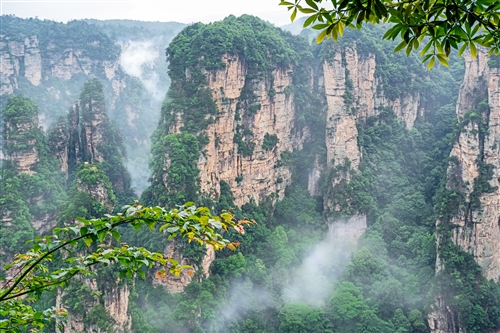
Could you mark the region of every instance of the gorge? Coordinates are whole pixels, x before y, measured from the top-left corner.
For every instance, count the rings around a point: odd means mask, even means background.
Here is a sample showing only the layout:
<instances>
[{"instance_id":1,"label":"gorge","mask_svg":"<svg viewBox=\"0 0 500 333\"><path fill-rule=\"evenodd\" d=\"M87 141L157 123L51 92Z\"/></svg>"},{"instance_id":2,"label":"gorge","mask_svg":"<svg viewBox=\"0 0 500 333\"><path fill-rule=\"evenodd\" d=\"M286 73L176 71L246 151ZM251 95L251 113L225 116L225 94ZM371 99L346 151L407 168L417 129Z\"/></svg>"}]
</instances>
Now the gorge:
<instances>
[{"instance_id":1,"label":"gorge","mask_svg":"<svg viewBox=\"0 0 500 333\"><path fill-rule=\"evenodd\" d=\"M250 218L257 222L242 235L230 230L227 237L241 243L236 251L218 251L179 239L170 240L142 229L123 228L121 242L158 251L194 267L194 272L158 279L152 269L145 278L119 279L117 267L98 267L94 279L75 279L63 290L43 296L38 306L66 307L70 315L60 329L50 325L45 331L76 332L417 332L447 333L500 332L500 204L499 179L500 60L480 49L477 56L451 57L450 68L439 66L428 72L417 56L393 53L394 44L381 40L384 31L377 26L347 32L339 42L329 40L317 45L303 36L295 36L253 16L243 15L208 24L147 23L135 21L73 21L67 24L7 17L0 41L0 96L2 104L2 152L0 250L3 265L24 248L24 242L57 226L70 225L79 217L92 218L119 212L122 206L138 200L147 205L173 207L192 201L217 213L229 209L237 219Z\"/></svg>"}]
</instances>

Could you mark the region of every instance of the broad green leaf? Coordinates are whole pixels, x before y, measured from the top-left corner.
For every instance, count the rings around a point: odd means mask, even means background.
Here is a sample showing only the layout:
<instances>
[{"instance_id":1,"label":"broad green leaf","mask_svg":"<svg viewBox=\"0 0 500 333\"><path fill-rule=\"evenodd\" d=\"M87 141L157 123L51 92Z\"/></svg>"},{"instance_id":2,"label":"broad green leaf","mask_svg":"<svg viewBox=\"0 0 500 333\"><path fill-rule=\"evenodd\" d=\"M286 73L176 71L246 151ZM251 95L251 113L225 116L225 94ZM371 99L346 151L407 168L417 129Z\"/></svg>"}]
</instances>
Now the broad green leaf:
<instances>
[{"instance_id":1,"label":"broad green leaf","mask_svg":"<svg viewBox=\"0 0 500 333\"><path fill-rule=\"evenodd\" d=\"M92 243L92 239L88 238L83 238L83 240L87 246L88 247L90 247Z\"/></svg>"},{"instance_id":2,"label":"broad green leaf","mask_svg":"<svg viewBox=\"0 0 500 333\"><path fill-rule=\"evenodd\" d=\"M121 237L120 233L117 231L116 230L112 230L111 232L113 237L119 242Z\"/></svg>"},{"instance_id":3,"label":"broad green leaf","mask_svg":"<svg viewBox=\"0 0 500 333\"><path fill-rule=\"evenodd\" d=\"M447 58L443 55L441 54L437 54L436 57L437 57L439 62L444 66L448 67L449 66Z\"/></svg>"},{"instance_id":4,"label":"broad green leaf","mask_svg":"<svg viewBox=\"0 0 500 333\"><path fill-rule=\"evenodd\" d=\"M308 5L315 10L318 11L319 9L316 3L312 0L306 0L307 5Z\"/></svg>"},{"instance_id":5,"label":"broad green leaf","mask_svg":"<svg viewBox=\"0 0 500 333\"><path fill-rule=\"evenodd\" d=\"M394 50L394 53L398 52L404 48L405 48L407 44L406 41L403 40Z\"/></svg>"}]
</instances>

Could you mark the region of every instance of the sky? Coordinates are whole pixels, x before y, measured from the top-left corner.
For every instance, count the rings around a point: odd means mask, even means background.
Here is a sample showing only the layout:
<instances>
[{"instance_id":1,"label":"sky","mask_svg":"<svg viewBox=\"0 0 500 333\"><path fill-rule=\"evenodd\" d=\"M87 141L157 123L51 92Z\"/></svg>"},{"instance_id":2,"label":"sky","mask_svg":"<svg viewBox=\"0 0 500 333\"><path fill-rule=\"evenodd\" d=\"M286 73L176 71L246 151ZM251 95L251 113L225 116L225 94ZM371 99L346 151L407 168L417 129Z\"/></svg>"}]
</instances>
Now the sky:
<instances>
[{"instance_id":1,"label":"sky","mask_svg":"<svg viewBox=\"0 0 500 333\"><path fill-rule=\"evenodd\" d=\"M69 20L89 18L100 19L130 19L146 21L157 21L166 22L173 21L185 23L201 22L206 23L220 20L231 14L238 16L242 14L249 14L257 16L278 26L290 23L290 16L285 7L278 6L280 0L139 0L53 0L49 1L37 0L0 0L0 5L1 14L13 14L21 18L35 17L65 22Z\"/></svg>"}]
</instances>

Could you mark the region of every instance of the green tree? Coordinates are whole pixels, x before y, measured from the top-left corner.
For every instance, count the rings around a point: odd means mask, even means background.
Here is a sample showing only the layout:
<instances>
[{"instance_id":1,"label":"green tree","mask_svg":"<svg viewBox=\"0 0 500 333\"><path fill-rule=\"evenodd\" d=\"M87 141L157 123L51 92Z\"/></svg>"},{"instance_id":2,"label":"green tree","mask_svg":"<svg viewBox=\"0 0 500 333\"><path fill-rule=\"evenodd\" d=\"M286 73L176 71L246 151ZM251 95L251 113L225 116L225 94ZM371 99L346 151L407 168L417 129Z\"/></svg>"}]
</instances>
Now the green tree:
<instances>
[{"instance_id":1,"label":"green tree","mask_svg":"<svg viewBox=\"0 0 500 333\"><path fill-rule=\"evenodd\" d=\"M389 23L383 39L391 39L402 38L401 42L394 51L406 50L407 55L423 46L420 53L424 62L429 61L428 68L432 68L436 59L447 67L451 48L459 49L459 56L468 47L475 58L478 45L490 48L489 54L498 55L500 50L500 2L493 0L479 0L475 1L465 0L428 0L424 1L414 0L405 1L395 0L360 0L356 1L342 0L325 1L321 0L294 0L293 2L282 0L280 5L287 6L288 10L292 10L291 18L293 22L298 12L306 14L307 18L304 23L304 27L312 26L312 28L319 31L317 42L321 42L326 37L331 37L336 41L343 33L345 28L354 28L361 29L364 23L376 24ZM329 3L327 8L322 6L323 1Z\"/></svg>"},{"instance_id":2,"label":"green tree","mask_svg":"<svg viewBox=\"0 0 500 333\"><path fill-rule=\"evenodd\" d=\"M279 330L280 333L304 333L325 332L323 333L333 332L331 329L331 325L328 320L327 320L323 310L318 308L312 307L302 302L298 302L292 303L285 304L278 314L278 317L280 321Z\"/></svg>"},{"instance_id":3,"label":"green tree","mask_svg":"<svg viewBox=\"0 0 500 333\"><path fill-rule=\"evenodd\" d=\"M114 246L121 238L119 226L130 225L137 231L144 226L163 233L170 239L177 236L203 244L212 245L217 251L226 248L235 249L236 245L223 237L221 233L231 228L243 232L244 225L250 223L244 219L236 222L231 214L224 212L218 216L211 215L209 208L195 207L191 202L177 209L167 210L161 207L148 207L138 204L124 207L124 212L113 216L108 214L99 219L78 219L79 223L54 229L54 234L36 238L31 249L25 253L16 255L14 261L4 267L10 276L0 278L0 331L5 332L22 332L28 329L32 332L37 332L51 321L66 316L66 310L53 307L42 311L36 311L31 305L40 299L42 291L67 286L68 281L77 275L86 276L96 275L91 267L116 265L120 270L120 277L132 278L133 273L145 278L145 269L157 266L163 267L156 275L161 277L169 273L179 275L182 269L191 268L180 264L172 258L166 258L160 253L151 252L142 247L129 246L125 242ZM53 258L64 251L66 257L55 265L50 264ZM83 244L92 249L89 253L81 250Z\"/></svg>"}]
</instances>

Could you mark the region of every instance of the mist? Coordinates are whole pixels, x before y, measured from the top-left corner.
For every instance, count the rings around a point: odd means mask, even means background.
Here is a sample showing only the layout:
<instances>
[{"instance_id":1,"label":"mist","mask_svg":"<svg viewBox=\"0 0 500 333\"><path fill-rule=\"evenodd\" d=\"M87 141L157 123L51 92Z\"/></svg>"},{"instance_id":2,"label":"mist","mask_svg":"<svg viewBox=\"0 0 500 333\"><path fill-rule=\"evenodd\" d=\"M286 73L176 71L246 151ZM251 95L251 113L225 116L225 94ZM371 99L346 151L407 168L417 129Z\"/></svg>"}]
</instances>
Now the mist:
<instances>
[{"instance_id":1,"label":"mist","mask_svg":"<svg viewBox=\"0 0 500 333\"><path fill-rule=\"evenodd\" d=\"M331 228L324 239L309 250L307 255L302 261L301 266L291 269L290 284L283 291L283 299L285 303L301 301L311 306L318 307L324 306L333 291L333 286L342 276L346 265L349 261L357 243L352 243L340 238L337 232L341 227L349 228L346 222L336 222L335 228Z\"/></svg>"},{"instance_id":2,"label":"mist","mask_svg":"<svg viewBox=\"0 0 500 333\"><path fill-rule=\"evenodd\" d=\"M161 90L159 86L159 76L154 70L155 61L160 57L160 53L152 39L148 41L127 41L122 46L122 52L120 58L120 64L126 73L141 80L149 94L156 100L163 98L164 91Z\"/></svg>"},{"instance_id":3,"label":"mist","mask_svg":"<svg viewBox=\"0 0 500 333\"><path fill-rule=\"evenodd\" d=\"M213 332L223 332L236 322L240 322L249 315L249 311L259 311L266 310L278 313L286 303L302 302L316 308L325 306L338 282L342 279L345 269L358 245L358 240L361 234L359 222L365 222L364 217L355 216L348 220L339 220L333 223L329 222L329 228L323 239L309 248L297 266L289 266L282 269L271 267L267 267L268 274L276 270L283 274L280 279L285 285L281 288L268 285L255 285L250 280L243 278L236 278L231 281L227 293L227 300L217 308L217 322L210 323L211 328L218 327ZM222 317L224 322L222 331L220 321Z\"/></svg>"}]
</instances>

